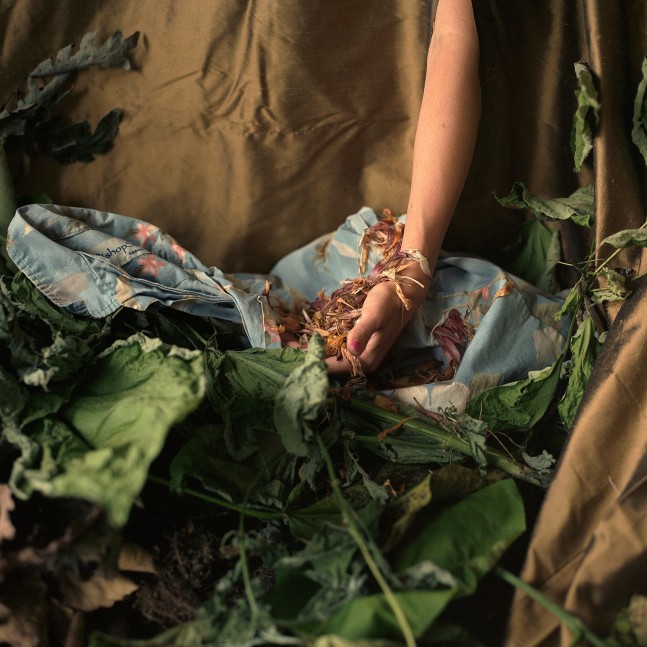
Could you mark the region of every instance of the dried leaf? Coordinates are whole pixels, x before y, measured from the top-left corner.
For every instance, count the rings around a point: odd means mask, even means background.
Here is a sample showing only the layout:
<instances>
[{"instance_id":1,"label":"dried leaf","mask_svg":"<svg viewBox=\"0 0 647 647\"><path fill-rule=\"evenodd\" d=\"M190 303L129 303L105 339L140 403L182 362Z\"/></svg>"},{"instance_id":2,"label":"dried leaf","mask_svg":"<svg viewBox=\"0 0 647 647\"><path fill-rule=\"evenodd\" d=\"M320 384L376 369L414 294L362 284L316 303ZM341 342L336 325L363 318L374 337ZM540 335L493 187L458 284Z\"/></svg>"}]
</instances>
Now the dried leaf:
<instances>
[{"instance_id":1,"label":"dried leaf","mask_svg":"<svg viewBox=\"0 0 647 647\"><path fill-rule=\"evenodd\" d=\"M66 606L84 611L93 611L97 609L110 607L138 589L138 585L124 575L117 574L113 577L108 577L96 574L88 580L84 581L68 573L68 577L62 577L59 581L62 601Z\"/></svg>"},{"instance_id":2,"label":"dried leaf","mask_svg":"<svg viewBox=\"0 0 647 647\"><path fill-rule=\"evenodd\" d=\"M389 398L383 395L379 394L375 396L374 403L376 407L389 411L393 413L397 413L397 407L393 401Z\"/></svg>"},{"instance_id":3,"label":"dried leaf","mask_svg":"<svg viewBox=\"0 0 647 647\"><path fill-rule=\"evenodd\" d=\"M11 488L6 484L0 484L0 543L4 540L12 540L15 536L15 528L10 519L10 512L16 507L12 497Z\"/></svg>"},{"instance_id":4,"label":"dried leaf","mask_svg":"<svg viewBox=\"0 0 647 647\"><path fill-rule=\"evenodd\" d=\"M493 299L494 300L500 297L508 296L514 292L514 283L508 281L505 285L496 292Z\"/></svg>"},{"instance_id":5,"label":"dried leaf","mask_svg":"<svg viewBox=\"0 0 647 647\"><path fill-rule=\"evenodd\" d=\"M432 335L439 344L447 361L447 367L439 377L439 381L447 380L452 378L461 362L463 354L474 335L474 329L467 320L467 314L464 318L456 309L451 309L447 314L444 319L435 326L432 331Z\"/></svg>"},{"instance_id":6,"label":"dried leaf","mask_svg":"<svg viewBox=\"0 0 647 647\"><path fill-rule=\"evenodd\" d=\"M409 421L418 417L416 416L411 416L401 420L396 424L380 432L377 436L378 440L383 441L393 432L397 430Z\"/></svg>"},{"instance_id":7,"label":"dried leaf","mask_svg":"<svg viewBox=\"0 0 647 647\"><path fill-rule=\"evenodd\" d=\"M124 543L121 548L118 559L118 570L123 571L154 574L158 570L155 568L153 555L142 547L136 544L128 543Z\"/></svg>"},{"instance_id":8,"label":"dried leaf","mask_svg":"<svg viewBox=\"0 0 647 647\"><path fill-rule=\"evenodd\" d=\"M102 44L97 46L94 33L85 34L76 52L72 45L61 49L55 59L47 59L41 62L29 75L27 82L27 91L23 99L19 100L12 111L5 109L0 112L0 140L12 135L19 136L25 134L28 122L42 107L49 107L59 101L65 93L64 89L73 72L96 66L106 68L111 67L130 68L129 53L137 44L138 32L125 39L121 32L117 31ZM46 77L51 79L45 84L40 80Z\"/></svg>"}]
</instances>

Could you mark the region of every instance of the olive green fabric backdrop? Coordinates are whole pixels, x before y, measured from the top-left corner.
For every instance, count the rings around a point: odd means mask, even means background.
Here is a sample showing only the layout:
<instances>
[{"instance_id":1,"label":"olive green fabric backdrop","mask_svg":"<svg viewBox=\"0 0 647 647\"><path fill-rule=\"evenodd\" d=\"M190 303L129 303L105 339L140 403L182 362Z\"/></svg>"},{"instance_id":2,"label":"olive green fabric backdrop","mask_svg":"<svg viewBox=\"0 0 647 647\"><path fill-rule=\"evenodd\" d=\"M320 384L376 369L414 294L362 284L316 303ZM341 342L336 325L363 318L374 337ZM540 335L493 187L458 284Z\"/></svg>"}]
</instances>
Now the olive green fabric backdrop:
<instances>
[{"instance_id":1,"label":"olive green fabric backdrop","mask_svg":"<svg viewBox=\"0 0 647 647\"><path fill-rule=\"evenodd\" d=\"M332 229L363 205L402 212L406 209L414 133L435 6L435 0L138 0L0 0L0 102L18 88L27 73L42 59L94 29L102 39L117 29L142 32L135 55L136 71L100 70L82 74L63 106L71 119L88 118L94 125L110 108L121 107L126 114L113 150L93 163L61 167L45 159L11 158L20 191L46 193L57 203L98 208L148 220L166 229L206 263L227 271L266 271L285 253ZM500 249L524 214L498 207L491 193L506 194L514 181L521 180L535 193L556 198L593 181L596 189L596 242L616 230L641 224L645 218L645 166L630 138L634 97L647 44L647 0L542 0L474 0L481 44L483 99L482 124L472 169L444 248L486 254ZM647 435L644 352L647 342L647 304L642 291L634 295L620 312L537 524L523 576L558 603L566 605L603 635L632 592L646 593L647 552L645 479ZM579 175L574 174L569 142L576 86L573 64L580 59L589 62L601 90L602 111L594 156ZM554 617L519 595L512 610L508 645L569 644ZM588 249L588 236L564 226L563 241L567 260L581 260ZM617 262L638 271L646 266L642 254L626 253ZM600 314L612 322L617 310Z\"/></svg>"}]
</instances>

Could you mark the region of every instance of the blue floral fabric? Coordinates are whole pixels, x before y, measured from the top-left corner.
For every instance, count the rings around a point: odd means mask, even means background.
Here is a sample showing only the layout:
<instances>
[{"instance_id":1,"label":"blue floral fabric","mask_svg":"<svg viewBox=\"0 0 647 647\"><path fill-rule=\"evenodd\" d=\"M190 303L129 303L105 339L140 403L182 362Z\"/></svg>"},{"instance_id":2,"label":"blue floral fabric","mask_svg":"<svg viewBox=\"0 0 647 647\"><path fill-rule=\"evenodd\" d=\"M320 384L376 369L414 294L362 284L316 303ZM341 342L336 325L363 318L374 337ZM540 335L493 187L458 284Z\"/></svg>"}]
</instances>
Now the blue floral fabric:
<instances>
[{"instance_id":1,"label":"blue floral fabric","mask_svg":"<svg viewBox=\"0 0 647 647\"><path fill-rule=\"evenodd\" d=\"M9 227L7 251L18 268L54 303L82 316L105 317L123 306L140 310L153 306L164 306L240 324L250 346L266 348L280 347L277 322L268 297L269 284L271 297L287 305L299 299L313 300L322 288L329 295L342 281L359 275L360 240L365 229L379 221L376 213L367 207L348 217L338 230L292 252L278 262L269 275L228 275L214 267L207 267L157 226L137 219L100 211L62 206L35 204L19 208ZM435 266L433 288L386 361L393 363L418 362L424 357L444 359L432 329L455 309L475 330L453 380L396 389L393 393L401 400L435 411L451 407L461 412L469 400L491 386L526 378L529 371L539 370L553 363L564 347L566 322L556 323L554 316L563 301L562 297L543 293L482 258L444 254ZM366 268L367 274L379 258L371 251Z\"/></svg>"},{"instance_id":2,"label":"blue floral fabric","mask_svg":"<svg viewBox=\"0 0 647 647\"><path fill-rule=\"evenodd\" d=\"M492 263L476 257L443 254L435 266L433 285L425 301L406 328L386 361L397 370L397 364L407 362L415 366L426 356L443 362L444 356L433 334L433 329L454 309L471 324L475 331L453 380L396 389L393 395L408 403L432 411L453 408L462 413L468 401L490 387L527 378L530 371L540 370L552 364L563 349L568 327L567 318L558 323L554 316L563 303L563 296L546 294L518 278L508 274ZM348 217L338 230L288 255L273 268L272 274L311 301L315 296L322 287L328 295L338 287L341 280L357 276L360 256L359 241L366 228L379 221L373 209L365 208ZM373 251L366 266L367 275L379 258Z\"/></svg>"}]
</instances>

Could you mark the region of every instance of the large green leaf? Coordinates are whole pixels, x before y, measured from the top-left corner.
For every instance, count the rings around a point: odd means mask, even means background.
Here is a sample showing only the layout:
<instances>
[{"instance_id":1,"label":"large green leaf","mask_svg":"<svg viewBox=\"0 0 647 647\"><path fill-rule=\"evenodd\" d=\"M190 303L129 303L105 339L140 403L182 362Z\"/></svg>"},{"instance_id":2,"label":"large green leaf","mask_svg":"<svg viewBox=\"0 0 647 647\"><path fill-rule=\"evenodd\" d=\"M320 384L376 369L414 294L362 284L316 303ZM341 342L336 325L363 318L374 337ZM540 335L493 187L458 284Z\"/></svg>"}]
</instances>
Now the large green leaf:
<instances>
[{"instance_id":1,"label":"large green leaf","mask_svg":"<svg viewBox=\"0 0 647 647\"><path fill-rule=\"evenodd\" d=\"M505 431L509 430L526 431L532 428L544 415L548 409L556 392L559 381L562 362L561 357L551 366L530 375L527 379L487 389L468 403L467 414L485 421L491 431Z\"/></svg>"},{"instance_id":2,"label":"large green leaf","mask_svg":"<svg viewBox=\"0 0 647 647\"><path fill-rule=\"evenodd\" d=\"M380 594L374 594L357 598L349 602L339 611L334 614L321 630L328 634L333 634L348 640L385 638L396 639L402 637L400 628L394 617L390 607L384 596ZM418 637L425 633L455 596L455 589L402 591L394 594L405 613L413 634Z\"/></svg>"},{"instance_id":3,"label":"large green leaf","mask_svg":"<svg viewBox=\"0 0 647 647\"><path fill-rule=\"evenodd\" d=\"M206 352L208 388L207 393L213 407L224 422L224 442L227 453L237 461L243 460L257 451L257 443L256 432L274 431L275 427L273 418L275 402L279 392L292 371L304 361L305 352L288 347L274 350L254 349L221 352L211 347Z\"/></svg>"},{"instance_id":4,"label":"large green leaf","mask_svg":"<svg viewBox=\"0 0 647 647\"><path fill-rule=\"evenodd\" d=\"M448 508L432 519L412 541L400 549L394 559L394 570L400 573L425 561L429 561L448 571L460 581L460 594L474 593L478 579L490 570L509 546L525 529L525 518L523 502L513 479L505 479L477 491Z\"/></svg>"},{"instance_id":5,"label":"large green leaf","mask_svg":"<svg viewBox=\"0 0 647 647\"><path fill-rule=\"evenodd\" d=\"M293 370L276 396L274 411L274 423L286 449L292 454L305 457L311 455L314 447L314 423L321 414L323 406L327 400L329 383L326 367L323 358L323 342L317 334L310 340L304 363Z\"/></svg>"},{"instance_id":6,"label":"large green leaf","mask_svg":"<svg viewBox=\"0 0 647 647\"><path fill-rule=\"evenodd\" d=\"M399 591L395 595L409 622L413 632L418 638L425 633L451 600L458 596L471 594L475 591L479 579L493 567L506 549L525 529L525 517L522 499L513 480L507 479L477 491L433 517L412 540L398 551L394 558L394 570L403 576L408 570L422 569L425 564L447 572L458 579L453 586L439 584L438 588ZM346 639L387 638L401 638L400 628L383 594L356 597L349 601L326 622L319 632L338 635Z\"/></svg>"},{"instance_id":7,"label":"large green leaf","mask_svg":"<svg viewBox=\"0 0 647 647\"><path fill-rule=\"evenodd\" d=\"M296 464L294 458L287 454L277 434L270 431L257 433L255 449L244 461L237 461L227 454L224 446L222 425L206 425L195 430L195 435L175 456L170 467L171 489L181 493L188 479L196 479L209 491L216 493L226 501L242 505L252 504L260 504L278 509L283 508L295 478Z\"/></svg>"},{"instance_id":8,"label":"large green leaf","mask_svg":"<svg viewBox=\"0 0 647 647\"><path fill-rule=\"evenodd\" d=\"M204 392L204 373L200 354L164 344L139 334L116 343L97 358L87 378L63 413L69 427L61 422L44 421L33 438L42 448L41 461L22 473L14 475L14 480L22 491L37 490L48 496L83 498L103 505L113 525L121 526L126 522L134 498L141 490L146 480L150 463L159 454L171 426L183 418L199 404Z\"/></svg>"}]
</instances>

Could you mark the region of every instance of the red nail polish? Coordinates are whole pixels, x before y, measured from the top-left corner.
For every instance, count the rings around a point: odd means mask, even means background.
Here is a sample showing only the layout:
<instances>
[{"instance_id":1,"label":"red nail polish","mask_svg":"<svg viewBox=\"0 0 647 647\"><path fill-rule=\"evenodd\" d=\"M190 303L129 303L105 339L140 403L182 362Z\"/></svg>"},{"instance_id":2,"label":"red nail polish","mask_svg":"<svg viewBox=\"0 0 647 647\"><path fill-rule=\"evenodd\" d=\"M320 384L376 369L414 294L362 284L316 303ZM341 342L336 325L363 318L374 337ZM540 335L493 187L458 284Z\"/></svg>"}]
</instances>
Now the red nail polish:
<instances>
[{"instance_id":1,"label":"red nail polish","mask_svg":"<svg viewBox=\"0 0 647 647\"><path fill-rule=\"evenodd\" d=\"M360 341L356 340L352 340L350 344L350 346L351 350L359 354L364 350L364 348Z\"/></svg>"}]
</instances>

